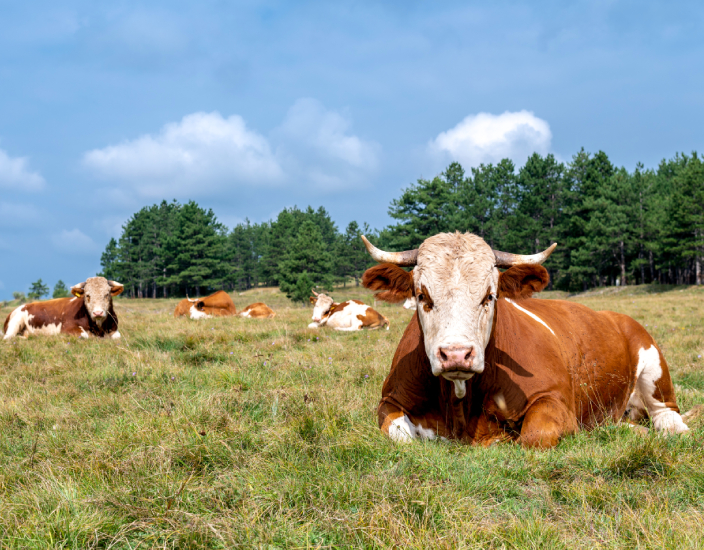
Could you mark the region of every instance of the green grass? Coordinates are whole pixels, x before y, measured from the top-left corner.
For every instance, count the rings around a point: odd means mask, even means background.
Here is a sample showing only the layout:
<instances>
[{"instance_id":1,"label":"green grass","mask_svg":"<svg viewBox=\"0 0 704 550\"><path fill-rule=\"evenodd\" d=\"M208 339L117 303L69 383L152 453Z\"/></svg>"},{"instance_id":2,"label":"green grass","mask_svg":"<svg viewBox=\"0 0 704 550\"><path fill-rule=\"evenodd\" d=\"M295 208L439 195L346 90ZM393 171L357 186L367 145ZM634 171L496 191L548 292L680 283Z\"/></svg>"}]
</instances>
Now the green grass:
<instances>
[{"instance_id":1,"label":"green grass","mask_svg":"<svg viewBox=\"0 0 704 550\"><path fill-rule=\"evenodd\" d=\"M116 300L123 340L117 342L57 337L0 342L0 548L389 548L704 548L704 431L696 421L691 435L680 437L643 436L623 427L609 426L568 438L551 451L528 451L509 443L484 449L431 441L398 446L379 434L375 415L380 389L410 313L398 306L376 305L391 321L391 330L352 333L307 330L312 308L294 307L276 291L265 290L233 296L238 308L261 299L279 312L273 320L215 319L197 322L171 317L176 300ZM660 294L631 288L571 298L594 308L625 312L647 325L666 352L683 410L704 402L704 296L697 288L676 288ZM371 297L364 290L351 287L334 292L335 299ZM3 321L10 307L0 309Z\"/></svg>"}]
</instances>

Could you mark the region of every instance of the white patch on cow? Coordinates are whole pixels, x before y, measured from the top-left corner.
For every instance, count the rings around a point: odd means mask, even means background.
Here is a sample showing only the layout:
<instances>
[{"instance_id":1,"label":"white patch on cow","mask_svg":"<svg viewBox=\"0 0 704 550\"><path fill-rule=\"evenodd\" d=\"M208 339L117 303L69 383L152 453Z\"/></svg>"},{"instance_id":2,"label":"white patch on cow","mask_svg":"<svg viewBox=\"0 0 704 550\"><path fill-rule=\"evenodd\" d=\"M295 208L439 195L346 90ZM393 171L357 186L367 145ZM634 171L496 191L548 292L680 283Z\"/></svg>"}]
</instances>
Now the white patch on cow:
<instances>
[{"instance_id":1,"label":"white patch on cow","mask_svg":"<svg viewBox=\"0 0 704 550\"><path fill-rule=\"evenodd\" d=\"M26 309L24 305L13 310L10 314L10 318L8 324L7 331L5 334L3 339L9 339L22 334L29 325L29 321L31 317Z\"/></svg>"},{"instance_id":2,"label":"white patch on cow","mask_svg":"<svg viewBox=\"0 0 704 550\"><path fill-rule=\"evenodd\" d=\"M436 438L436 434L432 429L424 428L421 426L415 426L405 414L403 416L394 420L389 427L389 436L394 442L406 443L418 438L431 440Z\"/></svg>"},{"instance_id":3,"label":"white patch on cow","mask_svg":"<svg viewBox=\"0 0 704 550\"><path fill-rule=\"evenodd\" d=\"M210 318L210 316L204 312L197 309L195 305L190 306L190 318L195 320L199 319Z\"/></svg>"},{"instance_id":4,"label":"white patch on cow","mask_svg":"<svg viewBox=\"0 0 704 550\"><path fill-rule=\"evenodd\" d=\"M505 414L508 410L505 398L503 394L502 393L498 393L494 395L494 400L500 410Z\"/></svg>"},{"instance_id":5,"label":"white patch on cow","mask_svg":"<svg viewBox=\"0 0 704 550\"><path fill-rule=\"evenodd\" d=\"M29 323L27 326L27 330L29 334L34 335L39 335L50 336L57 335L61 333L62 323L57 323L55 324L51 324L45 325L41 327L32 327Z\"/></svg>"},{"instance_id":6,"label":"white patch on cow","mask_svg":"<svg viewBox=\"0 0 704 550\"><path fill-rule=\"evenodd\" d=\"M636 390L640 399L647 409L653 425L656 430L668 433L686 433L689 429L680 415L655 398L655 384L661 377L663 373L658 349L653 344L649 349L641 348L638 353L639 359L636 371L638 375L636 382Z\"/></svg>"},{"instance_id":7,"label":"white patch on cow","mask_svg":"<svg viewBox=\"0 0 704 550\"><path fill-rule=\"evenodd\" d=\"M417 305L416 298L413 296L409 298L404 302L403 307L405 309L411 310L412 309L416 309Z\"/></svg>"},{"instance_id":8,"label":"white patch on cow","mask_svg":"<svg viewBox=\"0 0 704 550\"><path fill-rule=\"evenodd\" d=\"M120 339L121 337L121 335L119 331L116 331L110 335L110 338L115 339Z\"/></svg>"},{"instance_id":9,"label":"white patch on cow","mask_svg":"<svg viewBox=\"0 0 704 550\"><path fill-rule=\"evenodd\" d=\"M241 311L239 315L244 318L249 318L251 317L250 312L250 310L246 310L242 312Z\"/></svg>"},{"instance_id":10,"label":"white patch on cow","mask_svg":"<svg viewBox=\"0 0 704 550\"><path fill-rule=\"evenodd\" d=\"M361 320L356 316L360 315L365 316L370 306L363 304L359 304L351 302L341 309L337 309L330 315L320 323L340 331L353 331L360 330L363 324Z\"/></svg>"},{"instance_id":11,"label":"white patch on cow","mask_svg":"<svg viewBox=\"0 0 704 550\"><path fill-rule=\"evenodd\" d=\"M88 339L90 336L91 335L87 332L81 327L79 327L81 333L79 337L80 338Z\"/></svg>"},{"instance_id":12,"label":"white patch on cow","mask_svg":"<svg viewBox=\"0 0 704 550\"><path fill-rule=\"evenodd\" d=\"M554 335L555 335L554 331L541 319L538 316L516 304L512 299L506 298L506 302L511 303L514 307L523 312L541 324L545 327Z\"/></svg>"},{"instance_id":13,"label":"white patch on cow","mask_svg":"<svg viewBox=\"0 0 704 550\"><path fill-rule=\"evenodd\" d=\"M313 322L308 325L308 328L312 329L316 329L320 328L320 324L316 322Z\"/></svg>"}]
</instances>

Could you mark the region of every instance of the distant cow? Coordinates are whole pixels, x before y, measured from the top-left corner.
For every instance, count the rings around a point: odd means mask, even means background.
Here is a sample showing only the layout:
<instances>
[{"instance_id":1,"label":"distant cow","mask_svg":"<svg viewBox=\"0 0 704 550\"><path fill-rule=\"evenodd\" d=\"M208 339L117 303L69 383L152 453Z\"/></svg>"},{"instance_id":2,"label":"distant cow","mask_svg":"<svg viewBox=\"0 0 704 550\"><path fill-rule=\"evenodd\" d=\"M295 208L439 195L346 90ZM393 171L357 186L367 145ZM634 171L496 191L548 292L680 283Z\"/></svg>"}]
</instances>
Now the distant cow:
<instances>
[{"instance_id":1,"label":"distant cow","mask_svg":"<svg viewBox=\"0 0 704 550\"><path fill-rule=\"evenodd\" d=\"M93 277L70 288L74 297L61 298L40 302L32 302L15 308L8 316L4 324L4 339L9 339L16 336L25 337L29 335L53 335L64 333L86 338L92 335L98 337L120 338L118 327L118 319L113 306L112 298L123 292L124 288L122 284L99 277Z\"/></svg>"},{"instance_id":2,"label":"distant cow","mask_svg":"<svg viewBox=\"0 0 704 550\"><path fill-rule=\"evenodd\" d=\"M198 319L214 317L234 316L237 315L236 307L229 294L224 291L220 290L206 297L194 299L187 298L178 303L174 312L174 317L188 316L192 319ZM277 314L270 308L261 302L247 306L239 315L243 317L254 318L273 317Z\"/></svg>"},{"instance_id":3,"label":"distant cow","mask_svg":"<svg viewBox=\"0 0 704 550\"><path fill-rule=\"evenodd\" d=\"M324 294L313 291L314 296L310 296L310 301L314 306L312 319L313 323L309 324L307 328L318 328L322 326L327 326L342 331L352 331L364 329L375 329L385 326L389 330L389 323L388 319L359 300L352 300L341 303L334 303L332 298Z\"/></svg>"},{"instance_id":4,"label":"distant cow","mask_svg":"<svg viewBox=\"0 0 704 550\"><path fill-rule=\"evenodd\" d=\"M272 318L276 316L276 312L264 303L259 302L247 306L247 307L238 314L240 317L249 318Z\"/></svg>"},{"instance_id":5,"label":"distant cow","mask_svg":"<svg viewBox=\"0 0 704 550\"><path fill-rule=\"evenodd\" d=\"M668 367L663 354L645 328L628 316L607 311L597 312L575 302L531 299L532 294L543 289L549 282L548 272L540 265L557 245L539 254L523 256L493 250L484 240L474 234L444 233L426 239L417 250L384 253L363 238L372 257L381 264L366 270L362 283L368 288L381 291L377 298L397 303L414 296L418 307L397 348L389 374L384 383L378 411L379 428L395 440L443 437L484 445L512 439L525 446L545 448L555 446L562 437L610 421L620 422L628 405L645 407L655 430L672 433L689 431L679 412ZM416 266L412 272L403 271L400 266Z\"/></svg>"}]
</instances>

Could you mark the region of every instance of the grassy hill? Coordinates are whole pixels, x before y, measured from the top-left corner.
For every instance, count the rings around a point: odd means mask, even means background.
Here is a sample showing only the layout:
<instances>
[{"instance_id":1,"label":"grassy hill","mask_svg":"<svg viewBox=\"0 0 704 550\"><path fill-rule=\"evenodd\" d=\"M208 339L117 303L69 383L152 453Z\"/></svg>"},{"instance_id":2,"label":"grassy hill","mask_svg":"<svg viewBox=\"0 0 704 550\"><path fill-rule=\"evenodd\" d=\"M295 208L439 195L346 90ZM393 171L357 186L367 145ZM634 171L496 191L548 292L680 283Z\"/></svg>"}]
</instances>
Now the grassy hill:
<instances>
[{"instance_id":1,"label":"grassy hill","mask_svg":"<svg viewBox=\"0 0 704 550\"><path fill-rule=\"evenodd\" d=\"M375 410L391 358L411 313L398 306L376 305L391 320L391 330L351 333L307 329L312 307L292 306L276 289L260 289L233 296L238 309L261 300L278 310L273 320L226 318L196 322L171 317L177 300L115 300L123 339L118 342L59 337L0 342L0 548L309 548L313 547L426 548L704 548L704 429L695 421L691 435L680 437L643 436L625 427L609 426L568 438L551 451L527 451L509 444L484 449L434 441L397 446L378 432ZM638 286L570 298L597 309L609 309L632 315L652 332L669 361L683 411L704 401L704 292L684 286L653 294ZM371 302L370 294L358 287L336 290L335 299L358 298ZM0 308L3 322L11 307Z\"/></svg>"}]
</instances>

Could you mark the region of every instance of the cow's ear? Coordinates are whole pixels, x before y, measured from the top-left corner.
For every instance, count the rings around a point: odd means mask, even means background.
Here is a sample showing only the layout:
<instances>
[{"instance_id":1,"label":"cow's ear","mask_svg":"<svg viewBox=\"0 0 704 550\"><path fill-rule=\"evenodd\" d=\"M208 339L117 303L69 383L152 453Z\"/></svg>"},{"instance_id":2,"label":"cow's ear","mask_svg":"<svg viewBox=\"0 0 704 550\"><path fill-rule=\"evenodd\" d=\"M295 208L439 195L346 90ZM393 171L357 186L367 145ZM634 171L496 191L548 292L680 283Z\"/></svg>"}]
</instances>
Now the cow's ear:
<instances>
[{"instance_id":1,"label":"cow's ear","mask_svg":"<svg viewBox=\"0 0 704 550\"><path fill-rule=\"evenodd\" d=\"M75 296L79 298L83 297L84 295L84 288L87 282L83 282L78 284L71 287L71 293Z\"/></svg>"},{"instance_id":2,"label":"cow's ear","mask_svg":"<svg viewBox=\"0 0 704 550\"><path fill-rule=\"evenodd\" d=\"M317 298L313 296L309 297L309 300L311 304L315 304L317 300Z\"/></svg>"},{"instance_id":3,"label":"cow's ear","mask_svg":"<svg viewBox=\"0 0 704 550\"><path fill-rule=\"evenodd\" d=\"M195 304L197 310L202 311L203 311L204 305L204 301L197 301Z\"/></svg>"},{"instance_id":4,"label":"cow's ear","mask_svg":"<svg viewBox=\"0 0 704 550\"><path fill-rule=\"evenodd\" d=\"M501 273L499 279L498 292L499 298L512 298L519 299L531 297L533 293L542 291L549 283L549 275L546 269L539 265L516 265Z\"/></svg>"},{"instance_id":5,"label":"cow's ear","mask_svg":"<svg viewBox=\"0 0 704 550\"><path fill-rule=\"evenodd\" d=\"M110 287L110 292L112 296L116 296L120 294L124 291L124 286L121 284L115 281L108 281L108 283Z\"/></svg>"},{"instance_id":6,"label":"cow's ear","mask_svg":"<svg viewBox=\"0 0 704 550\"><path fill-rule=\"evenodd\" d=\"M413 296L413 273L404 270L396 265L389 263L383 263L368 269L363 275L362 282L365 287L372 290L385 290L376 294L376 298L387 302L394 303L402 302Z\"/></svg>"}]
</instances>

